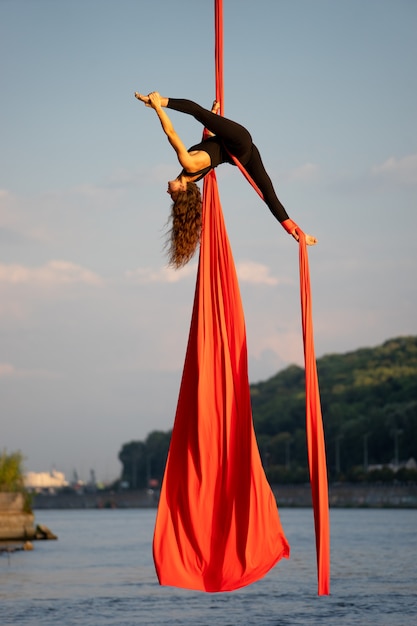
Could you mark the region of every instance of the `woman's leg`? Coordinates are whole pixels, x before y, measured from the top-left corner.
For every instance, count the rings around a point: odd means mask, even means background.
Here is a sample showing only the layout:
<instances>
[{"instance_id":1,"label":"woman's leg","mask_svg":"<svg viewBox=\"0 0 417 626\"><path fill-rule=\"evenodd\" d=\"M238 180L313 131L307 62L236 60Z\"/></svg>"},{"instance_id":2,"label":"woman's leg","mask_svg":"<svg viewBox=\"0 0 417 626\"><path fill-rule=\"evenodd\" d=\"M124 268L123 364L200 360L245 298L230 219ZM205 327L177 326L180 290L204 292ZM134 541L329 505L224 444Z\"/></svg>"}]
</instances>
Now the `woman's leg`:
<instances>
[{"instance_id":1,"label":"woman's leg","mask_svg":"<svg viewBox=\"0 0 417 626\"><path fill-rule=\"evenodd\" d=\"M279 222L289 219L288 214L276 194L271 180L266 171L257 147L253 144L250 133L241 125L233 121L213 113L190 100L169 98L167 104L168 108L191 115L213 133L222 139L226 149L241 162L259 188L269 209Z\"/></svg>"},{"instance_id":2,"label":"woman's leg","mask_svg":"<svg viewBox=\"0 0 417 626\"><path fill-rule=\"evenodd\" d=\"M289 217L284 207L277 197L271 180L265 169L259 151L253 143L251 157L244 167L250 175L259 188L263 195L265 202L272 213L280 223L289 218Z\"/></svg>"},{"instance_id":3,"label":"woman's leg","mask_svg":"<svg viewBox=\"0 0 417 626\"><path fill-rule=\"evenodd\" d=\"M241 125L233 121L213 113L190 100L182 99L168 98L167 108L191 115L211 132L221 138L227 150L237 158L244 164L249 159L252 148L252 139L250 133Z\"/></svg>"}]
</instances>

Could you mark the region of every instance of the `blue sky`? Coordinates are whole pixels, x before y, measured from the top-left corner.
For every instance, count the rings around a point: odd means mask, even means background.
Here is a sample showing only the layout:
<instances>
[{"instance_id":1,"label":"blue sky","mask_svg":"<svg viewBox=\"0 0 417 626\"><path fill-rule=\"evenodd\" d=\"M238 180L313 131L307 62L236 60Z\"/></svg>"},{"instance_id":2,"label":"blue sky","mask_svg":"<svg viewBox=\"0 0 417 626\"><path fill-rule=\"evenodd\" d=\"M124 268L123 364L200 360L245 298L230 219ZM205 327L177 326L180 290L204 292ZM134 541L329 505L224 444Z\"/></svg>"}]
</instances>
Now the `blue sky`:
<instances>
[{"instance_id":1,"label":"blue sky","mask_svg":"<svg viewBox=\"0 0 417 626\"><path fill-rule=\"evenodd\" d=\"M196 260L180 272L167 271L163 252L164 230L169 210L166 184L180 169L152 111L135 100L132 93L156 90L171 97L186 97L210 106L214 96L214 0L135 0L0 0L1 115L0 120L0 339L1 449L22 450L28 469L36 471L61 470L70 478L74 469L85 479L93 468L100 479L111 480L121 472L117 454L124 443L172 426L189 329L196 274ZM417 94L415 60L417 56L417 3L413 0L224 0L225 114L248 126L288 214L306 231L317 236L320 244L310 251L316 356L377 345L391 337L417 333L416 288ZM302 364L297 245L282 229L238 171L226 165L218 170L219 188L228 232L238 272L247 325L250 381L265 380L290 363ZM200 138L201 129L194 119L172 112L173 125L188 146Z\"/></svg>"}]
</instances>

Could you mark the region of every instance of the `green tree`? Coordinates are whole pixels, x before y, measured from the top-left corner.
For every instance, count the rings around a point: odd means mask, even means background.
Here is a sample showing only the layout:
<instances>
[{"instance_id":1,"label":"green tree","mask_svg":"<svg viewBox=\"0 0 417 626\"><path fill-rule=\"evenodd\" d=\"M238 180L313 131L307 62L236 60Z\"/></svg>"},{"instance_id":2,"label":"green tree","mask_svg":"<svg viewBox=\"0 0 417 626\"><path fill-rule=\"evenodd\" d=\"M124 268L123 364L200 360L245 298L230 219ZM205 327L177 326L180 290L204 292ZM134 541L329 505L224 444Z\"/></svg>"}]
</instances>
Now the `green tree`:
<instances>
[{"instance_id":1,"label":"green tree","mask_svg":"<svg viewBox=\"0 0 417 626\"><path fill-rule=\"evenodd\" d=\"M366 475L368 465L387 465L394 461L404 462L413 457L417 459L417 337L399 337L388 341L375 348L364 348L345 354L327 355L317 360L317 364L328 466L330 477L336 479L352 476L357 480ZM263 460L268 459L268 469L276 465L284 467L288 464L284 457L284 448L289 446L292 468L306 468L304 371L299 367L291 365L268 380L251 386L251 395L255 428ZM284 443L284 439L291 436L291 443Z\"/></svg>"},{"instance_id":2,"label":"green tree","mask_svg":"<svg viewBox=\"0 0 417 626\"><path fill-rule=\"evenodd\" d=\"M161 484L165 468L172 432L152 431L145 440L147 463L147 470L148 484L150 479L156 480L160 484Z\"/></svg>"},{"instance_id":3,"label":"green tree","mask_svg":"<svg viewBox=\"0 0 417 626\"><path fill-rule=\"evenodd\" d=\"M411 458L417 459L417 337L400 337L389 340L375 348L363 348L349 353L326 355L317 360L317 364L329 475L332 480L392 480L395 473L387 467L390 463L403 462ZM305 377L303 368L291 365L268 380L250 386L255 431L262 462L270 481L301 482L308 479L305 414ZM133 486L144 487L150 478L162 479L171 436L171 432L153 431L144 442L133 442L124 445L119 455L123 465L123 478ZM414 470L399 473L395 480L414 480L415 474ZM373 464L387 468L371 475L368 471Z\"/></svg>"},{"instance_id":4,"label":"green tree","mask_svg":"<svg viewBox=\"0 0 417 626\"><path fill-rule=\"evenodd\" d=\"M31 512L31 504L32 500L31 496L27 491L24 484L23 457L20 452L8 453L5 449L0 455L0 492L10 492L23 494L24 498L24 506L26 512Z\"/></svg>"},{"instance_id":5,"label":"green tree","mask_svg":"<svg viewBox=\"0 0 417 626\"><path fill-rule=\"evenodd\" d=\"M131 441L130 443L124 444L119 454L119 459L123 466L122 475L121 480L129 484L130 489L140 489L146 487L147 481L146 452L146 445L141 441Z\"/></svg>"},{"instance_id":6,"label":"green tree","mask_svg":"<svg viewBox=\"0 0 417 626\"><path fill-rule=\"evenodd\" d=\"M150 486L150 480L156 480L159 484L162 482L171 436L171 432L153 431L147 437L145 441L133 441L124 445L119 453L119 459L123 466L121 480L128 483L131 489L141 489Z\"/></svg>"}]
</instances>

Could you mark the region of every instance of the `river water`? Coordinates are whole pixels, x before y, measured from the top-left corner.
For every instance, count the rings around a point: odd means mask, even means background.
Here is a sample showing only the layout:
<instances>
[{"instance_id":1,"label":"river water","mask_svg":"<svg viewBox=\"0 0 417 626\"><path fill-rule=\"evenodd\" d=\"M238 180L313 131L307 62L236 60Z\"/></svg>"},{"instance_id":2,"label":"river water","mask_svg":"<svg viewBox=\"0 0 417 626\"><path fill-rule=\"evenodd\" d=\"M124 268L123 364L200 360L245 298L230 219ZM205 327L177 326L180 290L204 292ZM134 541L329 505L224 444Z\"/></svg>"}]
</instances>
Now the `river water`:
<instances>
[{"instance_id":1,"label":"river water","mask_svg":"<svg viewBox=\"0 0 417 626\"><path fill-rule=\"evenodd\" d=\"M80 626L182 625L187 626L354 626L415 626L417 622L417 510L331 509L331 596L317 597L313 518L311 509L285 509L280 510L281 519L291 546L291 558L280 562L265 578L250 586L234 592L211 594L159 586L153 566L151 547L155 510L113 510L37 511L36 522L47 525L58 537L58 541L34 542L35 551L0 555L0 626Z\"/></svg>"}]
</instances>

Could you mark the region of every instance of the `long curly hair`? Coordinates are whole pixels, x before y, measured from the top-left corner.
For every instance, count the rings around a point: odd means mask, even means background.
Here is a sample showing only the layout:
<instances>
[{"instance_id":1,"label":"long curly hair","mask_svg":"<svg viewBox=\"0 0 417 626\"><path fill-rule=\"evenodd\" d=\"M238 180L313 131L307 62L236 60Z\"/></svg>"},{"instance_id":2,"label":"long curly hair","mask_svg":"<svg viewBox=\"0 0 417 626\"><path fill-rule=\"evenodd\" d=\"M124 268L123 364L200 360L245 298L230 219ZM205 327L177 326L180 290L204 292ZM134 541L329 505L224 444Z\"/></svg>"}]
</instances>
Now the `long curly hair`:
<instances>
[{"instance_id":1,"label":"long curly hair","mask_svg":"<svg viewBox=\"0 0 417 626\"><path fill-rule=\"evenodd\" d=\"M178 269L188 263L195 253L200 240L202 224L202 202L200 188L193 182L187 182L187 187L186 191L180 191L176 193L171 209L171 213L170 218L172 223L168 235L166 245L168 249L168 257L169 265Z\"/></svg>"}]
</instances>

